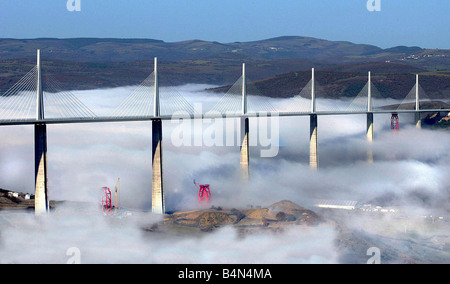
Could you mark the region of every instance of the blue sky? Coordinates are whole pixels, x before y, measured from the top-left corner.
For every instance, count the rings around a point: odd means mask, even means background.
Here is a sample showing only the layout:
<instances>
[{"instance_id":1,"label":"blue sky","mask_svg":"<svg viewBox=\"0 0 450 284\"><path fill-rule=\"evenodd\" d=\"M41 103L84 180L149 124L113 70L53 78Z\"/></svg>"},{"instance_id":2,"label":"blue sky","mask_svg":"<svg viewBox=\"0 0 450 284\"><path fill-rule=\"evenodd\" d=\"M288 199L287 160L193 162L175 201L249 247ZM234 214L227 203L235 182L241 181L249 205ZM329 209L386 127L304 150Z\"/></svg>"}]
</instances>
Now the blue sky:
<instances>
[{"instance_id":1,"label":"blue sky","mask_svg":"<svg viewBox=\"0 0 450 284\"><path fill-rule=\"evenodd\" d=\"M372 44L385 48L399 45L418 46L429 48L450 48L450 0L381 0L381 12L371 12L367 11L367 0L176 0L81 0L81 12L69 12L66 7L67 0L0 0L0 38L19 38L55 37L60 38L82 37L143 38L159 39L170 42L192 39L211 40L222 42L249 41L287 35L308 36L331 40L340 40Z\"/></svg>"}]
</instances>

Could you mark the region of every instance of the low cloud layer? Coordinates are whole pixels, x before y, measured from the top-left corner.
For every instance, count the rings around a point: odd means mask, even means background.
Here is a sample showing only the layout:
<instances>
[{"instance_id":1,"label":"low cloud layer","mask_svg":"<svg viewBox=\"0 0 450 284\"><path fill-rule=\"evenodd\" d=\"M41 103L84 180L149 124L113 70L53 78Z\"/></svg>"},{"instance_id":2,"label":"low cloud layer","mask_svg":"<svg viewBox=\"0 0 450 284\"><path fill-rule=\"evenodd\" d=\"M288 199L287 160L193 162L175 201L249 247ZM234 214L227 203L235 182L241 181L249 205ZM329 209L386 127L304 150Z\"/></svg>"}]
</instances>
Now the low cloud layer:
<instances>
[{"instance_id":1,"label":"low cloud layer","mask_svg":"<svg viewBox=\"0 0 450 284\"><path fill-rule=\"evenodd\" d=\"M0 215L0 223L2 230L0 245L0 263L65 263L72 260L73 254L71 248L75 248L80 254L79 261L84 264L91 263L154 263L159 264L182 263L201 264L216 263L220 264L245 263L337 263L337 254L333 245L334 233L333 229L327 226L323 226L308 230L295 228L289 230L282 234L275 235L268 233L241 238L233 228L224 228L200 238L192 236L156 235L146 236L138 227L158 220L150 214L137 213L123 220L114 220L106 218L100 214L85 214L71 207L62 213L54 213L49 217L37 219L29 215Z\"/></svg>"},{"instance_id":2,"label":"low cloud layer","mask_svg":"<svg viewBox=\"0 0 450 284\"><path fill-rule=\"evenodd\" d=\"M429 207L449 208L450 178L448 174L450 135L447 131L418 130L412 124L412 116L400 115L401 129L398 133L390 132L390 115L375 115L375 142L370 145L365 139L366 115L319 117L319 172L309 170L309 117L280 118L280 152L275 158L260 158L258 146L251 149L251 182L245 183L240 182L239 147L176 147L170 144L171 131L176 127L169 121L164 122L164 171L167 211L197 208L197 192L192 179L211 185L213 204L234 208L245 208L249 205L267 206L280 200L291 200L300 205L310 207L313 199L329 199L367 201L394 194L406 205L412 205L418 208ZM191 238L181 239L169 245L165 239L144 239L138 225L155 218L142 213L133 223L121 222L119 226L109 224L102 216L75 216L71 210L39 221L28 215L15 214L7 215L1 214L0 262L65 262L67 247L80 247L86 262L211 263L317 263L337 262L338 258L334 244L335 231L327 226L306 230L293 229L275 238L271 235L253 236L239 241L234 230L228 227L200 240L204 252L192 254L199 245L199 241ZM120 206L128 209L148 211L151 207L151 122L48 125L49 192L52 200L84 201L96 204L100 201L100 188L105 185L112 189L120 176ZM34 193L34 167L33 128L29 126L0 127L0 187L15 191ZM80 99L99 115L107 115L133 88L118 88L106 90L74 92ZM196 92L208 86L188 85L177 90L190 101L200 102L206 100L212 105L220 96ZM279 108L289 105L289 100L275 101L263 98ZM368 150L373 152L375 162L367 163ZM255 119L251 119L251 136L255 134ZM32 247L25 253L19 253L24 246ZM108 252L111 245L116 247L116 253ZM258 247L272 248L259 253ZM324 108L330 101L319 101ZM427 198L416 198L418 192ZM4 225L16 222L13 226Z\"/></svg>"}]
</instances>

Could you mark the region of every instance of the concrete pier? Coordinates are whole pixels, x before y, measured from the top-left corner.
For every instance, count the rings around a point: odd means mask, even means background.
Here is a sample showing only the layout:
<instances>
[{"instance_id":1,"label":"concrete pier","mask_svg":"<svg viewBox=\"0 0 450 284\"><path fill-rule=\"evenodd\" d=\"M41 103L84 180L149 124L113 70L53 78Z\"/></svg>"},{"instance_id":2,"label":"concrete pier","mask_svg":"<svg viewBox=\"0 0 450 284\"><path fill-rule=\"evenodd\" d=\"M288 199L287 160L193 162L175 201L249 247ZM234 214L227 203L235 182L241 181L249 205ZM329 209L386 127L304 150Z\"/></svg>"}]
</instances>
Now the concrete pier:
<instances>
[{"instance_id":1,"label":"concrete pier","mask_svg":"<svg viewBox=\"0 0 450 284\"><path fill-rule=\"evenodd\" d=\"M370 144L374 141L374 137L373 118L373 113L367 113L367 133L366 138L367 136L367 140ZM373 145L369 145L367 151L367 162L369 163L373 163L374 159L373 154L373 150L372 146Z\"/></svg>"},{"instance_id":2,"label":"concrete pier","mask_svg":"<svg viewBox=\"0 0 450 284\"><path fill-rule=\"evenodd\" d=\"M153 120L152 125L152 213L163 214L165 213L164 191L163 176L163 159L162 136L162 120Z\"/></svg>"},{"instance_id":3,"label":"concrete pier","mask_svg":"<svg viewBox=\"0 0 450 284\"><path fill-rule=\"evenodd\" d=\"M241 138L240 155L241 177L242 181L248 181L250 177L250 160L249 137L249 117L241 117ZM247 97L246 78L246 73L245 62L242 66L242 115L247 115L248 105Z\"/></svg>"},{"instance_id":4,"label":"concrete pier","mask_svg":"<svg viewBox=\"0 0 450 284\"><path fill-rule=\"evenodd\" d=\"M367 163L372 164L374 162L374 158L373 149L371 145L370 145L367 151Z\"/></svg>"},{"instance_id":5,"label":"concrete pier","mask_svg":"<svg viewBox=\"0 0 450 284\"><path fill-rule=\"evenodd\" d=\"M47 158L47 133L45 124L36 124L35 127L35 215L42 215L48 212L49 208L48 187L48 181Z\"/></svg>"},{"instance_id":6,"label":"concrete pier","mask_svg":"<svg viewBox=\"0 0 450 284\"><path fill-rule=\"evenodd\" d=\"M419 75L416 75L416 87L415 85L416 91L416 103L415 110L417 111L415 114L415 123L417 128L421 128L422 126L421 120L421 116L419 112L418 112L420 109L420 105L419 88Z\"/></svg>"},{"instance_id":7,"label":"concrete pier","mask_svg":"<svg viewBox=\"0 0 450 284\"><path fill-rule=\"evenodd\" d=\"M373 113L367 113L367 141L372 142L374 141L374 136L373 121Z\"/></svg>"},{"instance_id":8,"label":"concrete pier","mask_svg":"<svg viewBox=\"0 0 450 284\"><path fill-rule=\"evenodd\" d=\"M310 168L313 169L318 169L318 128L317 130L318 124L318 120L316 112L316 107L315 84L315 70L316 69L312 68L312 77L311 82L312 80L311 93L311 104L310 127Z\"/></svg>"},{"instance_id":9,"label":"concrete pier","mask_svg":"<svg viewBox=\"0 0 450 284\"><path fill-rule=\"evenodd\" d=\"M158 214L165 214L164 184L163 179L163 155L162 138L163 140L162 131L162 119L157 119L152 121L152 212ZM160 117L160 100L159 91L158 68L158 62L156 57L154 60L154 73L155 79L154 98L153 113L154 117Z\"/></svg>"},{"instance_id":10,"label":"concrete pier","mask_svg":"<svg viewBox=\"0 0 450 284\"><path fill-rule=\"evenodd\" d=\"M47 132L45 123L37 123L34 130L35 134L34 144L35 142L35 215L42 215L47 213L49 209L48 184L47 151ZM44 120L44 104L42 86L40 55L40 50L37 50L37 86L36 109L36 121L40 121Z\"/></svg>"},{"instance_id":11,"label":"concrete pier","mask_svg":"<svg viewBox=\"0 0 450 284\"><path fill-rule=\"evenodd\" d=\"M368 75L368 92L367 109L368 113L367 114L367 139L369 142L373 142L374 138L373 122L372 103L372 89L371 76L371 72L369 72Z\"/></svg>"},{"instance_id":12,"label":"concrete pier","mask_svg":"<svg viewBox=\"0 0 450 284\"><path fill-rule=\"evenodd\" d=\"M418 112L416 113L415 114L415 123L416 127L420 129L421 128L422 128L421 114Z\"/></svg>"},{"instance_id":13,"label":"concrete pier","mask_svg":"<svg viewBox=\"0 0 450 284\"><path fill-rule=\"evenodd\" d=\"M250 159L249 138L249 118L241 118L241 138L240 155L241 177L243 181L248 181L250 173L249 174L250 168L249 170L250 164Z\"/></svg>"},{"instance_id":14,"label":"concrete pier","mask_svg":"<svg viewBox=\"0 0 450 284\"><path fill-rule=\"evenodd\" d=\"M310 117L310 168L313 169L318 169L319 164L318 151L318 122L317 115L315 114L311 114Z\"/></svg>"},{"instance_id":15,"label":"concrete pier","mask_svg":"<svg viewBox=\"0 0 450 284\"><path fill-rule=\"evenodd\" d=\"M373 113L369 112L368 114L367 112L367 141L371 144L372 144L373 140L374 140L373 129ZM370 145L369 144L369 148L367 150L367 162L371 164L372 162L373 164L373 152L372 145Z\"/></svg>"},{"instance_id":16,"label":"concrete pier","mask_svg":"<svg viewBox=\"0 0 450 284\"><path fill-rule=\"evenodd\" d=\"M371 76L371 72L368 72L368 92L367 109L368 113L367 114L367 120L366 137L368 142L371 143L374 141L374 125L372 101L372 89ZM368 163L373 163L374 159L373 156L373 152L372 145L369 145L369 147L367 151L367 159Z\"/></svg>"}]
</instances>

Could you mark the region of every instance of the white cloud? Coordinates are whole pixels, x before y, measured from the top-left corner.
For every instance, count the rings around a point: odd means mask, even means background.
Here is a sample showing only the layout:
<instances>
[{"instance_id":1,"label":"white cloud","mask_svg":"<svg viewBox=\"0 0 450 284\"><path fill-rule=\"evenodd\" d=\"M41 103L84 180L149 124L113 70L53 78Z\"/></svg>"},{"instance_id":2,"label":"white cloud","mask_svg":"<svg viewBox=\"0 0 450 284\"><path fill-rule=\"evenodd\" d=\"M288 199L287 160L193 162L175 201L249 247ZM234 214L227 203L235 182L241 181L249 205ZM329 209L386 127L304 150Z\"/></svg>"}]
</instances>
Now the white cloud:
<instances>
[{"instance_id":1,"label":"white cloud","mask_svg":"<svg viewBox=\"0 0 450 284\"><path fill-rule=\"evenodd\" d=\"M167 210L197 208L197 193L192 180L211 184L214 204L239 208L249 204L267 206L280 200L288 199L306 207L310 199L339 199L370 200L392 192L404 197L418 190L430 196L429 204L441 204L449 198L450 178L448 174L450 134L443 131L419 130L407 125L408 116L401 116L401 132L393 133L388 130L390 115L375 115L375 143L370 146L365 140L366 117L362 115L319 117L319 156L321 169L317 172L309 171L309 118L280 118L280 154L274 158L260 158L257 149L251 149L251 183L241 184L239 177L239 147L175 147L170 144L170 134L174 126L164 121L164 172ZM17 217L18 225L14 228L2 228L0 258L4 262L64 262L66 248L79 245L86 262L148 262L152 263L179 262L205 263L212 262L278 262L283 263L336 262L337 258L333 243L335 233L328 227L306 230L292 230L274 238L270 235L254 236L238 241L234 230L227 228L201 240L203 252L192 257L199 244L198 240L189 238L176 241L169 249L164 240L157 240L153 245L144 241L136 223L111 226L101 217L77 217L70 214L52 217L40 224L25 216ZM51 199L97 202L99 189L103 186L114 188L117 178L121 177L120 192L121 207L149 210L151 203L151 123L147 122L123 123L48 125L49 190ZM0 127L0 187L12 190L34 193L33 127ZM98 114L108 115L133 88L128 88L74 92L82 101ZM197 102L208 101L211 106L220 96L196 92L206 86L189 85L178 92ZM375 160L372 164L366 162L368 148L373 148ZM257 252L253 243L269 248L273 247L274 251ZM289 101L276 102L271 99L264 99L278 106ZM110 246L115 246L116 253L109 253ZM30 232L37 233L34 240L29 237ZM21 249L26 245L33 248L29 251ZM223 244L230 246L226 252ZM105 240L102 235L110 236Z\"/></svg>"}]
</instances>

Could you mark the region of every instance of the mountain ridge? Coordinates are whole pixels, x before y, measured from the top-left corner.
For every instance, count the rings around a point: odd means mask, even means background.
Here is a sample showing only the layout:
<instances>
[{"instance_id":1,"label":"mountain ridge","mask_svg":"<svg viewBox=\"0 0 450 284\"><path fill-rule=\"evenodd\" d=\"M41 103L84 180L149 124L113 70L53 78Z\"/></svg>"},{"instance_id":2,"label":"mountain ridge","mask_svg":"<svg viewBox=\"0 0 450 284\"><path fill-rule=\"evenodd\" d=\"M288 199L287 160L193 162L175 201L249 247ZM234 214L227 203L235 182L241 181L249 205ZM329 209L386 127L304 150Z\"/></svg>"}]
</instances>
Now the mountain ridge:
<instances>
[{"instance_id":1,"label":"mountain ridge","mask_svg":"<svg viewBox=\"0 0 450 284\"><path fill-rule=\"evenodd\" d=\"M139 85L153 70L153 60L156 56L159 60L160 86L175 86L193 83L221 86L232 84L242 75L241 65L245 62L249 81L263 81L261 93L269 96L277 88L283 87L280 95L292 96L305 82L312 67L322 73L327 80L317 82L329 85L328 79L338 79L343 76L354 76L353 83L349 84L342 78L328 91L346 96L352 96L363 87L368 70L372 72L376 81L376 75L392 77L388 80L380 80L380 91L386 94L390 92L402 94L409 91L411 74L421 74L426 75L423 87L435 98L447 97L450 90L447 79L450 74L444 70L450 70L450 50L428 50L417 47L402 46L385 49L371 45L354 43L346 41L332 41L310 37L296 36L283 36L275 38L245 42L222 43L195 39L178 42L167 42L151 39L77 38L61 39L51 38L29 39L0 39L0 93L4 92L35 66L36 48L41 50L43 76L51 76L58 81L64 90L82 90ZM292 73L302 73L303 79L291 81L287 80ZM281 80L272 80L277 76L286 77ZM284 81L287 85L281 86Z\"/></svg>"},{"instance_id":2,"label":"mountain ridge","mask_svg":"<svg viewBox=\"0 0 450 284\"><path fill-rule=\"evenodd\" d=\"M66 60L72 51L72 58L79 62L92 61L122 61L127 62L137 60L145 60L157 56L164 60L184 60L222 54L230 52L240 54L248 55L255 58L269 59L292 58L305 58L319 60L348 57L349 56L361 56L385 53L390 50L367 44L359 44L348 41L333 41L311 37L295 36L283 36L254 41L223 43L196 39L173 42L167 42L155 39L98 38L52 38L18 39L8 38L0 39L0 59L26 58L35 56L35 50L40 48L49 59ZM407 54L411 51L418 52L417 47L393 47L392 49L396 55L401 51Z\"/></svg>"}]
</instances>

